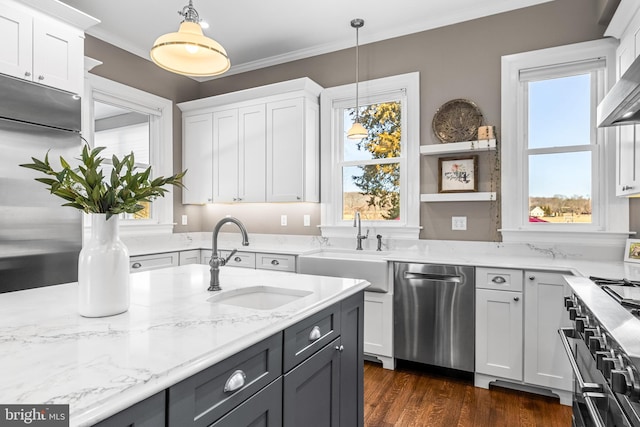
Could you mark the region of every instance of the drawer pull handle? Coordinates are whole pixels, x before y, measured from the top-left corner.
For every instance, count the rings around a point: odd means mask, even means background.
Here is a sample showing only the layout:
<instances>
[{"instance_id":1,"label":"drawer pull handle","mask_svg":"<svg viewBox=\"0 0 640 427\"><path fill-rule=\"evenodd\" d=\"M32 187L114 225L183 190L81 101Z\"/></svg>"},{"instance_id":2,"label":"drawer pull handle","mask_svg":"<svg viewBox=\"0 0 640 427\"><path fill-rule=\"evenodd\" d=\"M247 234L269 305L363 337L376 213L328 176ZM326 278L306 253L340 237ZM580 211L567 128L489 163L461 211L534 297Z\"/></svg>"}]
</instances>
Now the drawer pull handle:
<instances>
[{"instance_id":1,"label":"drawer pull handle","mask_svg":"<svg viewBox=\"0 0 640 427\"><path fill-rule=\"evenodd\" d=\"M137 262L136 262L132 264L132 268L137 269L142 267L141 263Z\"/></svg>"},{"instance_id":2,"label":"drawer pull handle","mask_svg":"<svg viewBox=\"0 0 640 427\"><path fill-rule=\"evenodd\" d=\"M224 392L234 392L241 388L245 385L246 375L242 370L235 370L227 380L224 387Z\"/></svg>"},{"instance_id":3,"label":"drawer pull handle","mask_svg":"<svg viewBox=\"0 0 640 427\"><path fill-rule=\"evenodd\" d=\"M496 276L492 278L492 282L496 283L497 284L502 284L506 283L506 279L504 277L500 276Z\"/></svg>"},{"instance_id":4,"label":"drawer pull handle","mask_svg":"<svg viewBox=\"0 0 640 427\"><path fill-rule=\"evenodd\" d=\"M279 265L279 261L275 259L274 258L271 262L271 264L275 266Z\"/></svg>"},{"instance_id":5,"label":"drawer pull handle","mask_svg":"<svg viewBox=\"0 0 640 427\"><path fill-rule=\"evenodd\" d=\"M314 341L316 341L321 338L321 332L319 327L318 326L314 326L310 332L309 336L309 340L313 342Z\"/></svg>"},{"instance_id":6,"label":"drawer pull handle","mask_svg":"<svg viewBox=\"0 0 640 427\"><path fill-rule=\"evenodd\" d=\"M239 263L239 262L243 261L242 260L240 256L236 256L234 259L234 261Z\"/></svg>"}]
</instances>

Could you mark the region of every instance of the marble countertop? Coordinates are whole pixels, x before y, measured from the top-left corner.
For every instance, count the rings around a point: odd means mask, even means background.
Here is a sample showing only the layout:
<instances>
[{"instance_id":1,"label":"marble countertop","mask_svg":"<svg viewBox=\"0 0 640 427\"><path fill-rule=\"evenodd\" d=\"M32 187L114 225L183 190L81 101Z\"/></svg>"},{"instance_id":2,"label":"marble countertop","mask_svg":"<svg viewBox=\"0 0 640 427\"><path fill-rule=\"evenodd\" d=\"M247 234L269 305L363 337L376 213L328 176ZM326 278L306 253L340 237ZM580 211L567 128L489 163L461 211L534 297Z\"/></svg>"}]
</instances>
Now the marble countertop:
<instances>
[{"instance_id":1,"label":"marble countertop","mask_svg":"<svg viewBox=\"0 0 640 427\"><path fill-rule=\"evenodd\" d=\"M10 293L0 294L0 364L3 374L0 383L0 401L4 404L70 404L71 426L91 425L204 369L336 302L363 289L368 285L367 281L245 269L222 269L220 275L223 292L251 285L267 285L312 291L309 295L270 311L258 310L208 302L209 268L203 265L189 265L172 268L131 274L131 307L125 314L102 318L82 318L76 311L77 285L73 283Z\"/></svg>"}]
</instances>

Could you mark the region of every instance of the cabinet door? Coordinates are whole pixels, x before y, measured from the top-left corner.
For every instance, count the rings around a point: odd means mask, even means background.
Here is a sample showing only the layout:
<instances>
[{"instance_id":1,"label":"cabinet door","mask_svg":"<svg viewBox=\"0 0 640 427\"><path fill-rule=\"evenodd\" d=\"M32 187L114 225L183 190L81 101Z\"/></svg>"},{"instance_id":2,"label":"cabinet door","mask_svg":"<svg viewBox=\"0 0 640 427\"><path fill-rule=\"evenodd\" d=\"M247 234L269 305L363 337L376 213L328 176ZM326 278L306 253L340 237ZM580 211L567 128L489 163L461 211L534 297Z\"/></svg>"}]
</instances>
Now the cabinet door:
<instances>
[{"instance_id":1,"label":"cabinet door","mask_svg":"<svg viewBox=\"0 0 640 427\"><path fill-rule=\"evenodd\" d=\"M201 257L200 250L191 250L187 251L181 251L179 254L179 265L198 264L200 263Z\"/></svg>"},{"instance_id":2,"label":"cabinet door","mask_svg":"<svg viewBox=\"0 0 640 427\"><path fill-rule=\"evenodd\" d=\"M237 201L238 195L238 109L213 112L213 176L214 202L233 202Z\"/></svg>"},{"instance_id":3,"label":"cabinet door","mask_svg":"<svg viewBox=\"0 0 640 427\"><path fill-rule=\"evenodd\" d=\"M266 167L266 128L265 103L255 106L240 108L238 112L239 132L238 193L238 202L266 202L266 185L265 181Z\"/></svg>"},{"instance_id":4,"label":"cabinet door","mask_svg":"<svg viewBox=\"0 0 640 427\"><path fill-rule=\"evenodd\" d=\"M277 202L302 201L304 184L304 100L300 98L268 103L266 108L267 114L267 174L266 178L267 190L267 202Z\"/></svg>"},{"instance_id":5,"label":"cabinet door","mask_svg":"<svg viewBox=\"0 0 640 427\"><path fill-rule=\"evenodd\" d=\"M220 419L211 425L211 427L274 427L282 425L282 379L279 378Z\"/></svg>"},{"instance_id":6,"label":"cabinet door","mask_svg":"<svg viewBox=\"0 0 640 427\"><path fill-rule=\"evenodd\" d=\"M389 357L393 357L392 349L393 317L392 318L393 296L387 293L365 292L364 326L364 352L371 354Z\"/></svg>"},{"instance_id":7,"label":"cabinet door","mask_svg":"<svg viewBox=\"0 0 640 427\"><path fill-rule=\"evenodd\" d=\"M553 273L525 271L525 339L524 343L525 355L524 379L527 383L566 390L572 390L572 371L567 357L557 332L559 328L572 325L564 308L564 296L569 295L571 291L560 273Z\"/></svg>"},{"instance_id":8,"label":"cabinet door","mask_svg":"<svg viewBox=\"0 0 640 427\"><path fill-rule=\"evenodd\" d=\"M196 204L211 203L213 199L213 119L212 113L184 117L183 123L183 168L189 170L183 179L185 187L182 191L182 204Z\"/></svg>"},{"instance_id":9,"label":"cabinet door","mask_svg":"<svg viewBox=\"0 0 640 427\"><path fill-rule=\"evenodd\" d=\"M81 31L53 20L35 19L33 25L33 81L75 93L83 94L84 75L84 39Z\"/></svg>"},{"instance_id":10,"label":"cabinet door","mask_svg":"<svg viewBox=\"0 0 640 427\"><path fill-rule=\"evenodd\" d=\"M340 426L340 402L340 352L335 348L341 345L340 336L327 345L321 350L289 372L284 376L283 399L283 427L314 426Z\"/></svg>"},{"instance_id":11,"label":"cabinet door","mask_svg":"<svg viewBox=\"0 0 640 427\"><path fill-rule=\"evenodd\" d=\"M521 381L522 377L523 357L523 304L521 292L512 292L487 289L476 289L476 372Z\"/></svg>"},{"instance_id":12,"label":"cabinet door","mask_svg":"<svg viewBox=\"0 0 640 427\"><path fill-rule=\"evenodd\" d=\"M26 13L3 5L0 15L0 45L0 73L28 80L32 80L32 18Z\"/></svg>"},{"instance_id":13,"label":"cabinet door","mask_svg":"<svg viewBox=\"0 0 640 427\"><path fill-rule=\"evenodd\" d=\"M362 427L364 423L364 359L363 355L364 329L364 292L359 292L341 302L341 334L340 359L340 426Z\"/></svg>"},{"instance_id":14,"label":"cabinet door","mask_svg":"<svg viewBox=\"0 0 640 427\"><path fill-rule=\"evenodd\" d=\"M120 427L124 426L145 427L157 427L165 425L165 415L166 391L162 391L94 425L94 427Z\"/></svg>"}]
</instances>

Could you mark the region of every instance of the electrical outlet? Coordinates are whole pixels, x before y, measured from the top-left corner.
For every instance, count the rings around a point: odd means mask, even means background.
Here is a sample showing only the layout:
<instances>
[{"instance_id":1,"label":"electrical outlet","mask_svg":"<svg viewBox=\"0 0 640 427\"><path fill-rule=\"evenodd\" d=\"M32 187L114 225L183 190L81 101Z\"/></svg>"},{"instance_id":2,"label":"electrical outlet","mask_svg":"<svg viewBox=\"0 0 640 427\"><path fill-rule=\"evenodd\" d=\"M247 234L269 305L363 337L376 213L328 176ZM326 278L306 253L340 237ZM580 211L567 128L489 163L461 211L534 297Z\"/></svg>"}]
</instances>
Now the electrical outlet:
<instances>
[{"instance_id":1,"label":"electrical outlet","mask_svg":"<svg viewBox=\"0 0 640 427\"><path fill-rule=\"evenodd\" d=\"M186 214L183 214L181 218L181 225L188 225L188 218Z\"/></svg>"},{"instance_id":2,"label":"electrical outlet","mask_svg":"<svg viewBox=\"0 0 640 427\"><path fill-rule=\"evenodd\" d=\"M307 214L303 216L303 224L305 227L309 227L310 225L310 215Z\"/></svg>"},{"instance_id":3,"label":"electrical outlet","mask_svg":"<svg viewBox=\"0 0 640 427\"><path fill-rule=\"evenodd\" d=\"M452 230L467 230L467 217L465 216L452 216Z\"/></svg>"},{"instance_id":4,"label":"electrical outlet","mask_svg":"<svg viewBox=\"0 0 640 427\"><path fill-rule=\"evenodd\" d=\"M287 215L281 215L281 226L287 226Z\"/></svg>"}]
</instances>

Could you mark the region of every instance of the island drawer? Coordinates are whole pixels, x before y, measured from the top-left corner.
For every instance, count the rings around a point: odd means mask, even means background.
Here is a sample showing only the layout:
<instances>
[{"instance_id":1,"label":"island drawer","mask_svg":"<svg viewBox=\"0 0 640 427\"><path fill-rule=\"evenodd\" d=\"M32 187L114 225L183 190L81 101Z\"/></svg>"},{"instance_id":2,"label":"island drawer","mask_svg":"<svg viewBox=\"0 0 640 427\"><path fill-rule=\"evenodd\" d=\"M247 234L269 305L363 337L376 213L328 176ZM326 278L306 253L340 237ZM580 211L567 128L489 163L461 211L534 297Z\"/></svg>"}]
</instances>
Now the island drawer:
<instances>
[{"instance_id":1,"label":"island drawer","mask_svg":"<svg viewBox=\"0 0 640 427\"><path fill-rule=\"evenodd\" d=\"M230 258L226 265L229 266L248 268L256 268L256 257L255 253L238 251ZM222 250L219 255L224 258L228 258L232 251Z\"/></svg>"},{"instance_id":2,"label":"island drawer","mask_svg":"<svg viewBox=\"0 0 640 427\"><path fill-rule=\"evenodd\" d=\"M256 268L260 269L264 269L281 271L296 272L296 257L292 255L274 254L260 253L256 253Z\"/></svg>"},{"instance_id":3,"label":"island drawer","mask_svg":"<svg viewBox=\"0 0 640 427\"><path fill-rule=\"evenodd\" d=\"M130 272L138 272L175 266L179 266L179 254L176 252L171 252L167 253L160 253L148 255L134 256L130 257Z\"/></svg>"},{"instance_id":4,"label":"island drawer","mask_svg":"<svg viewBox=\"0 0 640 427\"><path fill-rule=\"evenodd\" d=\"M523 288L523 271L518 269L510 269L492 268L476 267L476 288L500 290L522 292Z\"/></svg>"},{"instance_id":5,"label":"island drawer","mask_svg":"<svg viewBox=\"0 0 640 427\"><path fill-rule=\"evenodd\" d=\"M334 304L334 305L311 316L284 330L284 356L283 369L285 373L315 353L340 335L340 304Z\"/></svg>"},{"instance_id":6,"label":"island drawer","mask_svg":"<svg viewBox=\"0 0 640 427\"><path fill-rule=\"evenodd\" d=\"M208 426L280 376L282 372L282 334L279 333L238 353L169 388L168 395L168 426Z\"/></svg>"}]
</instances>

